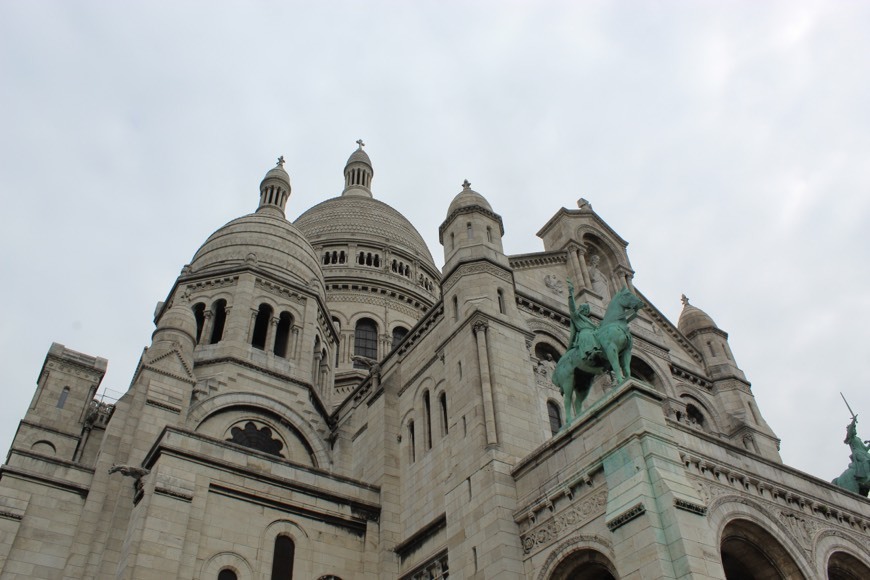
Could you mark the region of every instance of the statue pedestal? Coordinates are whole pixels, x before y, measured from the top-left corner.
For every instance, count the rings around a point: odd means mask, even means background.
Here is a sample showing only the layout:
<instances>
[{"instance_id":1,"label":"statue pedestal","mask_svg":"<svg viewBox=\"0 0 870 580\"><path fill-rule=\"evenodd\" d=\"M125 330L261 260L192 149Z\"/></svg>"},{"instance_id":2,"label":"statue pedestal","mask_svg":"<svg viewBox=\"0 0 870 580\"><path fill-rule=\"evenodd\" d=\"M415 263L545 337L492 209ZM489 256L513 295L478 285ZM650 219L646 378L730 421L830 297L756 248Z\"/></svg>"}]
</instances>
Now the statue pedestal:
<instances>
[{"instance_id":1,"label":"statue pedestal","mask_svg":"<svg viewBox=\"0 0 870 580\"><path fill-rule=\"evenodd\" d=\"M706 505L689 481L676 442L667 425L662 407L663 396L647 384L630 379L621 385L610 390L569 427L517 465L512 472L517 481L518 506L528 504L533 513L530 520L537 521L549 514L535 512L535 498L545 498L556 522L560 511L569 510L577 497L601 497L602 514L572 530L609 546L619 577L666 578L724 578L724 574L709 575L720 569L718 543L704 520ZM530 542L523 538L524 549L535 543L540 534ZM569 499L560 501L560 493Z\"/></svg>"}]
</instances>

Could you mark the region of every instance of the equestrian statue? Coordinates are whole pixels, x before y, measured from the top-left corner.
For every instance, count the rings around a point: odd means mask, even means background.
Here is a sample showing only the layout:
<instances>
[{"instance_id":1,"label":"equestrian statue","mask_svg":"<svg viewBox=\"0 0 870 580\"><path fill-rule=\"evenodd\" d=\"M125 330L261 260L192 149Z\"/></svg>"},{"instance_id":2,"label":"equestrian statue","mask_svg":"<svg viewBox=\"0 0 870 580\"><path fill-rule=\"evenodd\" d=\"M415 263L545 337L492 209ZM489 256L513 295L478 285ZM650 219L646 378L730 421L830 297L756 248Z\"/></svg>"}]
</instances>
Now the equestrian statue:
<instances>
[{"instance_id":1,"label":"equestrian statue","mask_svg":"<svg viewBox=\"0 0 870 580\"><path fill-rule=\"evenodd\" d=\"M564 429L581 414L582 404L587 397L595 377L606 372L612 372L618 384L622 384L630 375L632 337L627 324L636 317L645 304L625 287L615 294L609 304L599 326L590 317L590 308L588 302L576 307L573 283L568 279L569 297L568 301L571 325L569 348L559 360L552 374L552 381L562 392L566 416Z\"/></svg>"},{"instance_id":2,"label":"equestrian statue","mask_svg":"<svg viewBox=\"0 0 870 580\"><path fill-rule=\"evenodd\" d=\"M846 470L838 477L834 479L832 483L846 490L866 497L870 491L870 441L862 441L857 434L857 417L846 402L847 407L852 415L852 420L848 426L844 443L850 446L850 463Z\"/></svg>"}]
</instances>

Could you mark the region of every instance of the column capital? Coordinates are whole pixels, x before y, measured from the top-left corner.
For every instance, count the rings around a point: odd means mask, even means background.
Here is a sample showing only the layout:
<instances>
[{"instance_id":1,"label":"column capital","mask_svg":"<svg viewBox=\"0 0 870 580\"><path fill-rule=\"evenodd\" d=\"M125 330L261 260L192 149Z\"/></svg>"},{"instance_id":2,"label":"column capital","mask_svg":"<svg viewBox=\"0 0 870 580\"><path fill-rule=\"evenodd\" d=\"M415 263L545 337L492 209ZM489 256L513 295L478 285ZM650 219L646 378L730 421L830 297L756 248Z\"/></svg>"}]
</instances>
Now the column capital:
<instances>
[{"instance_id":1,"label":"column capital","mask_svg":"<svg viewBox=\"0 0 870 580\"><path fill-rule=\"evenodd\" d=\"M480 320L473 323L472 327L475 334L476 335L482 332L485 334L488 327L488 321Z\"/></svg>"}]
</instances>

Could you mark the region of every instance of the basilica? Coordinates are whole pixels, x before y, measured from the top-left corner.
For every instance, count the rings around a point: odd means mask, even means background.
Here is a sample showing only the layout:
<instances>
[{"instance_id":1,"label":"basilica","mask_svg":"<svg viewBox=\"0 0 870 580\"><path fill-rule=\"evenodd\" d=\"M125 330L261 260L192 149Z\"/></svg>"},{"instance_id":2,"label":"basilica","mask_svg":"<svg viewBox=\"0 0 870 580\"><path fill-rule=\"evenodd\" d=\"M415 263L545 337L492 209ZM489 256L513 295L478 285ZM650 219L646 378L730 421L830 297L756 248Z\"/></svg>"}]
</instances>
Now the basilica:
<instances>
[{"instance_id":1,"label":"basilica","mask_svg":"<svg viewBox=\"0 0 870 580\"><path fill-rule=\"evenodd\" d=\"M444 218L438 232L445 265L439 269L419 232L398 210L376 199L372 161L360 142L344 166L344 190L289 221L284 215L292 184L282 158L251 191L251 212L218 228L183 267L154 315L155 329L123 397L111 404L96 397L108 361L55 342L45 357L33 398L0 471L0 578L261 580L442 579L616 580L633 579L870 579L870 500L782 464L777 436L765 421L749 382L729 349L728 334L687 298L677 324L667 320L634 284L626 243L582 198L573 209L558 208L538 232L544 250L509 256L502 250L506 230L497 209L466 181L447 207L431 207ZM594 377L580 413L567 422L563 394L551 378L572 341L572 303L584 304L591 323L600 322L611 299L625 288L644 303L629 326L633 347L624 381L605 373Z\"/></svg>"}]
</instances>

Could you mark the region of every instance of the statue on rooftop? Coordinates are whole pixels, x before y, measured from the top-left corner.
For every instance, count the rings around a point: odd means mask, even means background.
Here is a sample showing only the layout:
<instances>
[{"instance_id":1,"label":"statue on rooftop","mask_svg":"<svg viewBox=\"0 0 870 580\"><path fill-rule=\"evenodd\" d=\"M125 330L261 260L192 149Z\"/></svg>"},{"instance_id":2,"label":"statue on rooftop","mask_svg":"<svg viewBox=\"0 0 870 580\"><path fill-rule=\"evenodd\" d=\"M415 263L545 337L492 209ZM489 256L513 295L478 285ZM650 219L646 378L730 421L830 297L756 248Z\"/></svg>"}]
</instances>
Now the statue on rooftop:
<instances>
[{"instance_id":1,"label":"statue on rooftop","mask_svg":"<svg viewBox=\"0 0 870 580\"><path fill-rule=\"evenodd\" d=\"M632 338L627 324L636 317L644 303L625 287L616 293L610 302L600 325L596 325L589 316L589 304L575 305L573 284L568 280L569 298L568 302L571 322L571 334L568 351L560 358L552 375L552 381L562 392L566 416L565 428L580 414L583 402L588 395L595 377L609 371L615 375L617 384L623 383L630 375Z\"/></svg>"},{"instance_id":2,"label":"statue on rooftop","mask_svg":"<svg viewBox=\"0 0 870 580\"><path fill-rule=\"evenodd\" d=\"M840 475L831 482L836 485L851 492L866 496L870 493L870 447L869 442L862 442L858 436L856 426L857 420L855 416L847 427L847 434L844 443L848 444L851 450L849 467Z\"/></svg>"},{"instance_id":3,"label":"statue on rooftop","mask_svg":"<svg viewBox=\"0 0 870 580\"><path fill-rule=\"evenodd\" d=\"M852 415L852 419L848 426L844 443L850 446L850 464L843 473L832 481L835 485L859 495L866 496L870 493L870 441L862 441L857 434L857 417L846 402L847 407Z\"/></svg>"}]
</instances>

